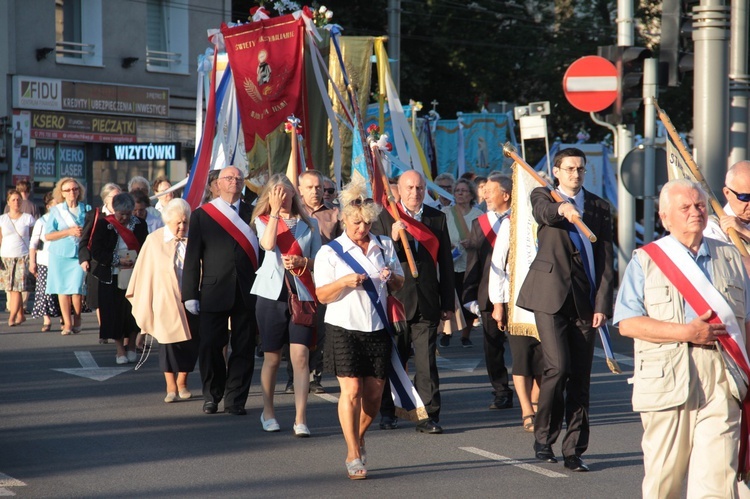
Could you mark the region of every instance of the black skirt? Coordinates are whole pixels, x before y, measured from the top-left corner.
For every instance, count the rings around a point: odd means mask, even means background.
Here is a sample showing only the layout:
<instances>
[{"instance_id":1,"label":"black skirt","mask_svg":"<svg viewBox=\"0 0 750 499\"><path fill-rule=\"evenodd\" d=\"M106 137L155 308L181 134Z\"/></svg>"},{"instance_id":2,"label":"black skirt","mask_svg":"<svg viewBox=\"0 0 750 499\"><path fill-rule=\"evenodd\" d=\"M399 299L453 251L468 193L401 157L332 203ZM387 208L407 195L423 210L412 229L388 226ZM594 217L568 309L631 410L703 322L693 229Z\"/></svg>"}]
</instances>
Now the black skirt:
<instances>
[{"instance_id":1,"label":"black skirt","mask_svg":"<svg viewBox=\"0 0 750 499\"><path fill-rule=\"evenodd\" d=\"M196 364L199 352L199 321L198 317L191 314L187 311L185 311L191 336L190 340L175 343L163 344L159 345L159 363L161 371L166 373L193 372Z\"/></svg>"},{"instance_id":2,"label":"black skirt","mask_svg":"<svg viewBox=\"0 0 750 499\"><path fill-rule=\"evenodd\" d=\"M392 342L387 332L383 330L372 332L364 332L346 329L326 323L326 336L324 357L326 371L331 373L338 377L374 377L380 379L385 379L390 369L390 361L392 346Z\"/></svg>"}]
</instances>

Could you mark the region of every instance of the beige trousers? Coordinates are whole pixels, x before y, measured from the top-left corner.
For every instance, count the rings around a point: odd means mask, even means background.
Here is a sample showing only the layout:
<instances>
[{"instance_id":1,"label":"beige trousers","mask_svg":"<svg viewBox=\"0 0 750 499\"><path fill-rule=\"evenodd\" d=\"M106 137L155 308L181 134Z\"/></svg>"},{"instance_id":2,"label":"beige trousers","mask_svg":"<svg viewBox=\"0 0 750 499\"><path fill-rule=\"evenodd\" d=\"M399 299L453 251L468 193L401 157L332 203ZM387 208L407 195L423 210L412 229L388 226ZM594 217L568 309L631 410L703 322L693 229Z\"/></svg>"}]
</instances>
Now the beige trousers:
<instances>
[{"instance_id":1,"label":"beige trousers","mask_svg":"<svg viewBox=\"0 0 750 499\"><path fill-rule=\"evenodd\" d=\"M682 494L687 479L687 498L736 498L738 493L736 477L740 430L740 404L732 397L724 370L721 355L718 351L690 347L690 371L689 394L686 403L675 408L654 412L643 412L641 416L644 433L642 443L644 458L645 475L642 486L643 497L648 499L679 498Z\"/></svg>"}]
</instances>

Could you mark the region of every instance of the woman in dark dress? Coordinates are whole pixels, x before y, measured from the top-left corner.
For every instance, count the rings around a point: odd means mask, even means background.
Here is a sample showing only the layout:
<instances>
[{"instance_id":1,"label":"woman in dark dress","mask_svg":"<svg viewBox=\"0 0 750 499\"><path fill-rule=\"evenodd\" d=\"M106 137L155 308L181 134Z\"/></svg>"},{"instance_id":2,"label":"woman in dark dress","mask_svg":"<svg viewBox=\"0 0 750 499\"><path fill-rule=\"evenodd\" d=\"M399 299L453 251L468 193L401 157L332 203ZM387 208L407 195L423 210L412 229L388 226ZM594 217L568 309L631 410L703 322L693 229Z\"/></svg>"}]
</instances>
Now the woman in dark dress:
<instances>
[{"instance_id":1,"label":"woman in dark dress","mask_svg":"<svg viewBox=\"0 0 750 499\"><path fill-rule=\"evenodd\" d=\"M106 216L100 216L92 228L91 242L90 246L91 262L90 272L98 281L98 302L100 313L100 338L114 340L117 349L116 364L125 364L137 361L136 346L136 338L139 330L132 315L130 302L124 297L130 274L135 263L135 258L148 234L146 223L132 215L134 204L133 198L128 193L122 193L115 196L112 203L114 214ZM127 350L123 341L128 337Z\"/></svg>"}]
</instances>

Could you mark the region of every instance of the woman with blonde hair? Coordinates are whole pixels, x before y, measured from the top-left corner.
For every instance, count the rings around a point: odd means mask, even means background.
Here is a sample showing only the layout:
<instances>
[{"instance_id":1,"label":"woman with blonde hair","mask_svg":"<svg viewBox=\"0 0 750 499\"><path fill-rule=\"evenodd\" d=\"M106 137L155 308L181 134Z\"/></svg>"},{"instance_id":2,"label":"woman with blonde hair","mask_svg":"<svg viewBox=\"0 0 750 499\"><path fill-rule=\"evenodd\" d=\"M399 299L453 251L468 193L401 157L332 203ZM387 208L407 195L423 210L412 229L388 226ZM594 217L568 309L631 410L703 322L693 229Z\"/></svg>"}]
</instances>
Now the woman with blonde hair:
<instances>
[{"instance_id":1,"label":"woman with blonde hair","mask_svg":"<svg viewBox=\"0 0 750 499\"><path fill-rule=\"evenodd\" d=\"M43 234L44 227L50 216L50 211L55 204L54 193L50 190L44 197L46 213L37 220L32 233L30 248L30 261L29 272L36 277L35 299L32 313L32 317L44 317L41 332L47 332L51 330L51 318L61 316L57 295L46 294L46 287L49 259L46 239Z\"/></svg>"},{"instance_id":2,"label":"woman with blonde hair","mask_svg":"<svg viewBox=\"0 0 750 499\"><path fill-rule=\"evenodd\" d=\"M316 259L315 268L316 293L320 302L327 304L325 318L326 332L325 355L326 367L337 376L341 390L338 407L338 414L347 447L346 468L349 479L363 479L367 477L365 443L365 434L379 410L386 377L389 371L392 345L384 310L389 290L396 291L404 285L403 271L390 238L371 234L369 230L383 208L368 198L365 184L352 182L340 192L340 215L346 232L322 248Z\"/></svg>"},{"instance_id":3,"label":"woman with blonde hair","mask_svg":"<svg viewBox=\"0 0 750 499\"><path fill-rule=\"evenodd\" d=\"M59 180L55 187L58 202L50 211L50 217L45 226L44 233L48 242L49 262L46 293L58 295L63 322L62 336L80 332L84 273L78 262L78 248L83 232L84 220L91 207L83 202L84 196L84 188L75 178L66 177Z\"/></svg>"},{"instance_id":4,"label":"woman with blonde hair","mask_svg":"<svg viewBox=\"0 0 750 499\"><path fill-rule=\"evenodd\" d=\"M308 216L292 184L286 176L277 173L270 177L257 202L251 222L255 227L261 247L265 252L263 262L257 272L251 293L257 296L256 314L264 355L264 360L261 375L264 409L260 418L264 431L275 432L281 430L274 413L274 392L282 349L287 342L290 346L289 357L293 366L294 375L296 415L293 430L297 437L310 437L310 432L306 423L306 410L309 386L309 349L315 346L315 315L292 315L294 303L310 311L314 306L316 296L311 273L315 255L321 247L321 238L316 220Z\"/></svg>"}]
</instances>

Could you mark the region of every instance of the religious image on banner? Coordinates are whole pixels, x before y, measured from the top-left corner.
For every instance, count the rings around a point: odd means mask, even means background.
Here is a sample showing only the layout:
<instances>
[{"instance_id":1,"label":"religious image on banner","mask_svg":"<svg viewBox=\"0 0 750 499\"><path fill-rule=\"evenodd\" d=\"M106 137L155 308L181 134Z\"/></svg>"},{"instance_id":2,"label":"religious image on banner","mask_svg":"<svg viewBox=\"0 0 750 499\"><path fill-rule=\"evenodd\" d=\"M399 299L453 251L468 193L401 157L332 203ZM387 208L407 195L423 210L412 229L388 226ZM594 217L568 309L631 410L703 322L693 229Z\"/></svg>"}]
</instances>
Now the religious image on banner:
<instances>
[{"instance_id":1,"label":"religious image on banner","mask_svg":"<svg viewBox=\"0 0 750 499\"><path fill-rule=\"evenodd\" d=\"M511 206L510 248L508 259L508 265L510 277L510 293L508 307L508 328L509 334L523 336L531 336L539 339L538 333L533 312L516 307L517 296L528 273L531 264L537 253L537 234L538 226L533 217L530 196L531 192L534 188L539 187L539 183L522 167L514 163L512 167L513 171L513 184Z\"/></svg>"},{"instance_id":2,"label":"religious image on banner","mask_svg":"<svg viewBox=\"0 0 750 499\"><path fill-rule=\"evenodd\" d=\"M303 120L303 130L307 129L306 118L304 59L304 21L300 18L296 20L292 14L231 27L223 24L221 28L234 80L246 151L251 154L258 142L264 142L271 133L278 130L291 114Z\"/></svg>"}]
</instances>

